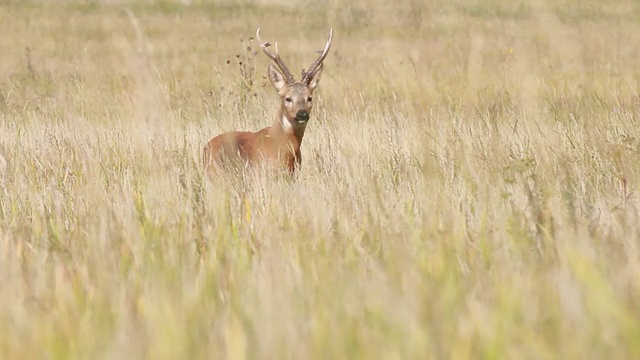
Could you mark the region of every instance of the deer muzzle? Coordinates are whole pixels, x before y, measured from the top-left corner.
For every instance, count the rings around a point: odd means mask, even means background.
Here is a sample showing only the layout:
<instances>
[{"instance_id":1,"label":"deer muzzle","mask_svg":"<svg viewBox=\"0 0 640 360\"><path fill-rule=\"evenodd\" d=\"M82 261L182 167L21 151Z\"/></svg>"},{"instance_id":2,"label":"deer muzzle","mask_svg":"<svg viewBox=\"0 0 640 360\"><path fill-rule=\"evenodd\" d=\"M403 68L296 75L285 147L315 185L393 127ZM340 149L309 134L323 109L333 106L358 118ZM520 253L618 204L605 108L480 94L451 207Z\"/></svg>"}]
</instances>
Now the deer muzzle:
<instances>
[{"instance_id":1,"label":"deer muzzle","mask_svg":"<svg viewBox=\"0 0 640 360\"><path fill-rule=\"evenodd\" d=\"M299 110L296 114L296 118L295 116L296 121L300 124L305 123L309 120L309 112L306 110Z\"/></svg>"}]
</instances>

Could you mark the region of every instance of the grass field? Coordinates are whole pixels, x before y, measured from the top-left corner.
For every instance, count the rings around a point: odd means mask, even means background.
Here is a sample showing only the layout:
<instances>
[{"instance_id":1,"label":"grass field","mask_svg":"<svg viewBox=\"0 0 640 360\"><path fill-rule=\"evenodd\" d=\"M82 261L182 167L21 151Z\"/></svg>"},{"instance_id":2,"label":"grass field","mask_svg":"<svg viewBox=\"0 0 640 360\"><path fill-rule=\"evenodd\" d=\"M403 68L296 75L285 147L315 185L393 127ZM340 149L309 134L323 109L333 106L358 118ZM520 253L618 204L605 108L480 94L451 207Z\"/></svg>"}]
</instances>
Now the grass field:
<instances>
[{"instance_id":1,"label":"grass field","mask_svg":"<svg viewBox=\"0 0 640 360\"><path fill-rule=\"evenodd\" d=\"M548 359L619 359L640 357L640 36L640 4L636 1L468 1L370 0L361 2L317 1L3 1L0 11L0 358L213 359ZM272 123L278 97L264 76L269 62L250 39L259 25L266 40L279 42L280 53L296 75L314 59L332 25L335 35L302 147L303 166L296 181L253 174L243 182L230 176L212 184L202 175L201 150L210 137L227 130L257 130Z\"/></svg>"}]
</instances>

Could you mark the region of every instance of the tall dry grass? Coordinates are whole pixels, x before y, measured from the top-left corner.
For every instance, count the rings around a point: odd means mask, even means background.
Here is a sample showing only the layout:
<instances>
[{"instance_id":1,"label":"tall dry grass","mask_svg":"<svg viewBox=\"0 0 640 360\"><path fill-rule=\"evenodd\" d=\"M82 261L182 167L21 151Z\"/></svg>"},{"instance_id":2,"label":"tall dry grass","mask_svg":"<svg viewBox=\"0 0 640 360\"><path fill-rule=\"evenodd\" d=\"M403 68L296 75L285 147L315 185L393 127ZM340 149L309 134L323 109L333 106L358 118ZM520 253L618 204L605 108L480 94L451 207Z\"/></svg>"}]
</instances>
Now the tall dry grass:
<instances>
[{"instance_id":1,"label":"tall dry grass","mask_svg":"<svg viewBox=\"0 0 640 360\"><path fill-rule=\"evenodd\" d=\"M639 8L636 2L539 1L531 4L505 1L369 1L360 2L182 1L6 2L0 6L0 319L0 357L5 358L590 358L637 358L640 354L640 272L638 183L640 179ZM295 181L254 176L243 182L231 177L210 184L203 176L200 161L201 146L216 133L233 129L256 130L271 123L277 96L263 78L268 63L249 39L259 24L267 39L280 42L280 51L294 70L308 65L333 25L335 38L302 148L303 168Z\"/></svg>"}]
</instances>

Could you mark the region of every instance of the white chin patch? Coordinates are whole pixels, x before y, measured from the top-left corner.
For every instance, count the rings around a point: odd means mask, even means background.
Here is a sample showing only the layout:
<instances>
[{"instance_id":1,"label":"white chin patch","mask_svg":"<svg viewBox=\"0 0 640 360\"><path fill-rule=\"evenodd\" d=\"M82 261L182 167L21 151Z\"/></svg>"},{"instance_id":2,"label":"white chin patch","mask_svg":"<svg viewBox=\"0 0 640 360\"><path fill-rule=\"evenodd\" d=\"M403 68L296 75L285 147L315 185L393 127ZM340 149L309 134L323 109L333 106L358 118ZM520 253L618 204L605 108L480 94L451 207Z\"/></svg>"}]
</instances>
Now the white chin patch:
<instances>
[{"instance_id":1,"label":"white chin patch","mask_svg":"<svg viewBox=\"0 0 640 360\"><path fill-rule=\"evenodd\" d=\"M282 123L282 128L283 128L285 132L290 132L292 129L292 125L290 121L288 120L286 116L283 116L281 121Z\"/></svg>"}]
</instances>

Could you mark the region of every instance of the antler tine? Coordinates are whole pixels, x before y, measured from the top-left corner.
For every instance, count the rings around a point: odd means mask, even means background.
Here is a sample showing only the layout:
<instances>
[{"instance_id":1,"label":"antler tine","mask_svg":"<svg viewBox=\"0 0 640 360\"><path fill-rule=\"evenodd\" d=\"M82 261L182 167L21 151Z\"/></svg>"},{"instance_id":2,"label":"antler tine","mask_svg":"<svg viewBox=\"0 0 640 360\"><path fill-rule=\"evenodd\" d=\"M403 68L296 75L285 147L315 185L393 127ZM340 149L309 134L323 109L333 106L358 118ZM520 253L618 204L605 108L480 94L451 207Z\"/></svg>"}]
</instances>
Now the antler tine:
<instances>
[{"instance_id":1,"label":"antler tine","mask_svg":"<svg viewBox=\"0 0 640 360\"><path fill-rule=\"evenodd\" d=\"M278 51L278 45L276 41L275 46L275 53L270 52L267 48L271 46L271 44L267 42L263 42L260 37L260 27L258 27L256 33L256 38L259 44L263 51L269 58L273 60L282 72L288 82L294 82L294 78L291 74L286 66L280 57Z\"/></svg>"},{"instance_id":2,"label":"antler tine","mask_svg":"<svg viewBox=\"0 0 640 360\"><path fill-rule=\"evenodd\" d=\"M311 65L308 70L304 72L302 82L307 84L310 82L318 68L323 62L327 55L331 46L332 42L333 33L333 29L331 27L328 39L325 46L320 55Z\"/></svg>"}]
</instances>

